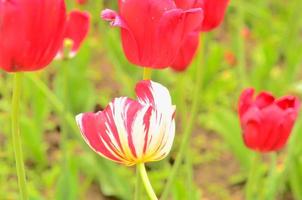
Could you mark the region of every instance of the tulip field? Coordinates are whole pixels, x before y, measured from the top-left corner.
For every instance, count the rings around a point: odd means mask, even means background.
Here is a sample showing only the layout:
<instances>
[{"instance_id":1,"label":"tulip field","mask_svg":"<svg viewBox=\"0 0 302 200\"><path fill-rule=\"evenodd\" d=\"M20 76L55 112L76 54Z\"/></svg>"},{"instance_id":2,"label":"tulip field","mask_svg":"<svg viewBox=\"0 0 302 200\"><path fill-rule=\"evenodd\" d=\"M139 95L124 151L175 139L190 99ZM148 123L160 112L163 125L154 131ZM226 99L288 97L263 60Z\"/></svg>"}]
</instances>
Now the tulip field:
<instances>
[{"instance_id":1,"label":"tulip field","mask_svg":"<svg viewBox=\"0 0 302 200\"><path fill-rule=\"evenodd\" d=\"M0 200L302 200L302 116L300 111L302 95L302 0L264 0L99 0L0 0L0 132Z\"/></svg>"}]
</instances>

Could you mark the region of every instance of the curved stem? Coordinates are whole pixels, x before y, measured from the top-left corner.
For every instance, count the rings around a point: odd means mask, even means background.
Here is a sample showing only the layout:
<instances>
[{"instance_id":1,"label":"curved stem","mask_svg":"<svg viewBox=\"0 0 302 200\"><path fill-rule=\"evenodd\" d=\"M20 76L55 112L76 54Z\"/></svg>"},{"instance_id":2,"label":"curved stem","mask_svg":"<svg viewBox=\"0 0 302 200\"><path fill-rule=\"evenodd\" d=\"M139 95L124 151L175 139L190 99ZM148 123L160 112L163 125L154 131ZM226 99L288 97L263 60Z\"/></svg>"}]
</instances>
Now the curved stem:
<instances>
[{"instance_id":1,"label":"curved stem","mask_svg":"<svg viewBox=\"0 0 302 200\"><path fill-rule=\"evenodd\" d=\"M148 177L145 167L144 163L141 163L137 164L137 167L139 171L141 178L147 193L150 199L151 200L158 200L158 199L153 189Z\"/></svg>"},{"instance_id":2,"label":"curved stem","mask_svg":"<svg viewBox=\"0 0 302 200\"><path fill-rule=\"evenodd\" d=\"M15 73L14 76L14 85L13 89L12 106L12 135L13 147L15 156L16 168L17 172L19 189L21 197L22 200L27 200L28 198L26 184L25 168L24 167L23 155L21 139L20 130L20 118L19 120L20 114L19 114L21 87L22 77L22 73Z\"/></svg>"},{"instance_id":3,"label":"curved stem","mask_svg":"<svg viewBox=\"0 0 302 200\"><path fill-rule=\"evenodd\" d=\"M172 169L161 197L161 200L165 200L167 199L171 189L172 185L173 182L176 177L183 160L191 138L193 128L197 115L198 111L198 107L199 97L202 87L203 78L201 66L198 65L203 62L203 48L204 44L202 43L199 50L199 59L197 59L196 64L197 62L196 69L196 81L193 98L192 106L190 112L191 114L187 122L187 126L185 127L181 142L179 151L176 157L175 162Z\"/></svg>"}]
</instances>

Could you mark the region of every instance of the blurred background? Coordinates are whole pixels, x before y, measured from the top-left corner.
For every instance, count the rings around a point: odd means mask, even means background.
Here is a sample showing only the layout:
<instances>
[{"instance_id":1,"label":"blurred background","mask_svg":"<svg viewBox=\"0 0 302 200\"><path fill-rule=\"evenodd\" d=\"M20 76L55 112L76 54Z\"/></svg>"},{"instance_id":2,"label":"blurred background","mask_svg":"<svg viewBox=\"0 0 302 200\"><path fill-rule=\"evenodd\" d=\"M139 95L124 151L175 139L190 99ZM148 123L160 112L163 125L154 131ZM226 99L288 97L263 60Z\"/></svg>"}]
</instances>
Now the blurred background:
<instances>
[{"instance_id":1,"label":"blurred background","mask_svg":"<svg viewBox=\"0 0 302 200\"><path fill-rule=\"evenodd\" d=\"M281 0L232 0L223 25L213 32L202 35L203 55L198 54L188 70L179 74L169 69L153 72L153 79L169 88L177 108L177 125L176 138L173 149L169 157L161 162L146 165L153 186L158 194L162 192L165 181L171 171L183 132L186 128L189 118L196 79L200 78L202 83L199 95L198 114L195 120L190 146L173 187L171 200L243 200L246 178L251 165L250 159L253 153L244 146L236 112L238 96L245 86L253 87L257 90L268 90L278 96L287 94L302 95L301 67L302 63L302 0L285 1ZM23 84L21 131L27 172L29 193L32 200L73 200L77 199L90 200L99 200L106 199L125 200L132 199L135 177L135 169L118 165L97 156L83 141L73 118L77 113L102 110L112 98L120 96L129 96L134 98L134 87L137 81L142 79L142 68L130 65L123 54L118 30L100 19L100 11L105 8L117 9L117 1L107 0L88 0L86 4L80 5L72 0L68 0L68 9L77 9L90 11L92 18L91 30L77 56L71 60L55 61L46 70L33 74L26 74ZM270 155L263 155L264 162L258 166L257 173L260 177L257 189L264 199L295 200L302 200L302 119L299 119L286 149L278 153L272 164ZM13 200L18 198L18 192L13 153L10 136L10 121L11 75L1 72L0 85L0 200ZM196 73L197 68L201 69L201 73ZM269 167L276 164L273 171Z\"/></svg>"}]
</instances>

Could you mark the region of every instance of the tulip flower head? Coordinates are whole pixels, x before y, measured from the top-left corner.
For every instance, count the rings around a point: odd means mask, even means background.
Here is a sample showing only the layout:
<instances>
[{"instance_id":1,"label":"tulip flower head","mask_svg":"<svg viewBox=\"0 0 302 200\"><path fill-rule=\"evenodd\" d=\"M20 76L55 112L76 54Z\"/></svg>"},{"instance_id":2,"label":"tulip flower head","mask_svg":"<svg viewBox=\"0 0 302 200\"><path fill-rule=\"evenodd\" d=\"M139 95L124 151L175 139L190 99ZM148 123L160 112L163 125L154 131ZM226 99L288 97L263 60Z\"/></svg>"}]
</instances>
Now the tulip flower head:
<instances>
[{"instance_id":1,"label":"tulip flower head","mask_svg":"<svg viewBox=\"0 0 302 200\"><path fill-rule=\"evenodd\" d=\"M252 89L246 89L241 95L238 107L241 126L243 130L243 138L245 143L247 147L253 150L261 152L268 152L275 151L279 150L284 147L289 137L297 117L300 106L300 102L296 97L290 96L286 96L279 99L275 99L272 95L266 92L262 92L253 100L254 90Z\"/></svg>"},{"instance_id":2,"label":"tulip flower head","mask_svg":"<svg viewBox=\"0 0 302 200\"><path fill-rule=\"evenodd\" d=\"M201 8L183 9L177 8L173 0L119 0L119 13L107 9L102 12L102 18L106 20L111 21L113 26L117 26L121 28L121 33L123 48L127 58L131 62L139 66L160 69L165 68L172 65L184 41L191 32L198 28L203 19L203 12Z\"/></svg>"},{"instance_id":3,"label":"tulip flower head","mask_svg":"<svg viewBox=\"0 0 302 200\"><path fill-rule=\"evenodd\" d=\"M1 0L0 5L0 67L6 71L10 72L27 71L33 71L41 69L48 65L56 55L60 46L62 43L66 18L66 12L64 0L16 0L12 1L6 0Z\"/></svg>"},{"instance_id":4,"label":"tulip flower head","mask_svg":"<svg viewBox=\"0 0 302 200\"><path fill-rule=\"evenodd\" d=\"M160 84L150 81L142 81L137 84L136 88L137 100L133 100L127 97L115 98L103 111L96 113L84 113L77 116L76 119L81 131L83 137L89 146L97 153L102 156L115 162L129 166L141 163L156 161L160 160L166 157L170 151L173 143L175 132L175 122L174 118L175 108L172 104L170 95L167 89Z\"/></svg>"},{"instance_id":5,"label":"tulip flower head","mask_svg":"<svg viewBox=\"0 0 302 200\"><path fill-rule=\"evenodd\" d=\"M69 14L67 19L66 24L64 35L64 41L62 45L60 50L57 55L57 58L63 58L65 55L66 57L65 53L67 50L67 57L71 58L75 56L79 49L83 41L87 35L89 31L90 23L90 16L88 12L83 12L76 10L74 10Z\"/></svg>"}]
</instances>

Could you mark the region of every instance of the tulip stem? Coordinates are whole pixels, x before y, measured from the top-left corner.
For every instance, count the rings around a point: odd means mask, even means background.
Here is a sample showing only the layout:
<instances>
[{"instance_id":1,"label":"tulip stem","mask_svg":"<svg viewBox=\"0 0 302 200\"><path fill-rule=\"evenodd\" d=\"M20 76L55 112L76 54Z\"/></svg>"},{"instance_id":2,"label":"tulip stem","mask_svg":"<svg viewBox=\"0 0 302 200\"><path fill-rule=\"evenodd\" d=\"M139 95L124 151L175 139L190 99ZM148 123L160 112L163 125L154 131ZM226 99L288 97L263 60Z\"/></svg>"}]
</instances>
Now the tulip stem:
<instances>
[{"instance_id":1,"label":"tulip stem","mask_svg":"<svg viewBox=\"0 0 302 200\"><path fill-rule=\"evenodd\" d=\"M246 186L246 200L254 200L258 199L255 193L255 189L257 182L258 176L257 172L259 167L260 161L260 155L257 154L259 153L255 153L252 157L249 169L249 173Z\"/></svg>"},{"instance_id":2,"label":"tulip stem","mask_svg":"<svg viewBox=\"0 0 302 200\"><path fill-rule=\"evenodd\" d=\"M267 179L267 186L265 188L266 190L265 195L263 199L267 200L271 200L276 199L276 190L275 192L276 185L278 181L277 180L279 176L279 174L277 170L277 153L275 152L273 152L271 156L271 166L269 175Z\"/></svg>"},{"instance_id":3,"label":"tulip stem","mask_svg":"<svg viewBox=\"0 0 302 200\"><path fill-rule=\"evenodd\" d=\"M23 73L15 73L14 76L14 83L12 101L12 111L11 115L12 121L12 139L15 158L16 166L18 181L19 189L21 197L22 200L27 200L28 198L26 184L25 168L24 166L23 155L21 139L20 130L20 116L19 112L20 106L21 87L22 77Z\"/></svg>"},{"instance_id":4,"label":"tulip stem","mask_svg":"<svg viewBox=\"0 0 302 200\"><path fill-rule=\"evenodd\" d=\"M201 68L200 63L204 62L203 57L203 48L205 44L204 43L205 39L203 39L199 48L199 56L196 62L196 80L195 87L194 91L192 104L190 112L191 114L186 124L182 138L179 151L176 157L175 162L172 168L165 187L161 197L162 198L159 199L164 200L168 199L169 194L171 190L172 185L176 177L182 163L189 144L190 142L190 138L192 134L194 123L197 117L198 109L198 104L203 81L202 69Z\"/></svg>"},{"instance_id":5,"label":"tulip stem","mask_svg":"<svg viewBox=\"0 0 302 200\"><path fill-rule=\"evenodd\" d=\"M143 80L151 80L152 70L153 69L149 68L145 67L143 73Z\"/></svg>"},{"instance_id":6,"label":"tulip stem","mask_svg":"<svg viewBox=\"0 0 302 200\"><path fill-rule=\"evenodd\" d=\"M137 164L137 167L143 183L147 193L150 199L151 200L158 200L158 199L154 191L147 174L144 163L141 163Z\"/></svg>"},{"instance_id":7,"label":"tulip stem","mask_svg":"<svg viewBox=\"0 0 302 200\"><path fill-rule=\"evenodd\" d=\"M140 173L138 165L137 164L136 171L136 177L135 190L135 194L134 199L136 200L140 200L141 198L141 190L142 190L141 186L141 182Z\"/></svg>"}]
</instances>

